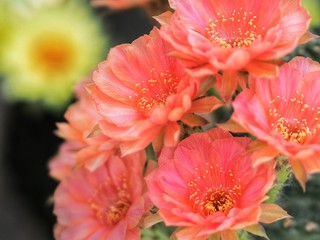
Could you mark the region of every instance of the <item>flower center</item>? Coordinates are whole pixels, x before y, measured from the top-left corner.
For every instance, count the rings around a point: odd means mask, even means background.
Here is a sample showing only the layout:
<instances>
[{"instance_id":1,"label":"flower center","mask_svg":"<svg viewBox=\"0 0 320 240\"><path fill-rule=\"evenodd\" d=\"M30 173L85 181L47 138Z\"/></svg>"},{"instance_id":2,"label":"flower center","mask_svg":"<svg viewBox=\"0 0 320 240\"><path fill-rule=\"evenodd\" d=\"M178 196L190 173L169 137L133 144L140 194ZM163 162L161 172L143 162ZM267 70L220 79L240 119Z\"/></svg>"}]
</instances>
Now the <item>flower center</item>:
<instances>
[{"instance_id":1,"label":"flower center","mask_svg":"<svg viewBox=\"0 0 320 240\"><path fill-rule=\"evenodd\" d=\"M43 71L45 75L57 74L58 73L63 73L68 70L74 59L74 50L72 42L65 36L57 34L48 34L39 36L32 44L34 45L30 49L30 53L33 60L34 67Z\"/></svg>"},{"instance_id":2,"label":"flower center","mask_svg":"<svg viewBox=\"0 0 320 240\"><path fill-rule=\"evenodd\" d=\"M98 220L101 224L106 225L113 225L117 224L120 220L124 218L127 212L131 205L130 195L126 187L126 184L124 183L121 189L116 192L110 194L110 191L105 189L106 187L111 188L110 184L101 184L95 191L93 198L89 199L90 206Z\"/></svg>"},{"instance_id":3,"label":"flower center","mask_svg":"<svg viewBox=\"0 0 320 240\"><path fill-rule=\"evenodd\" d=\"M230 16L228 17L220 13L216 14L219 16L214 20L210 18L208 24L205 29L206 35L208 39L212 42L217 43L222 48L249 48L256 39L261 38L261 34L258 34L257 29L257 17L251 12L244 11L242 7L238 10L233 10Z\"/></svg>"},{"instance_id":4,"label":"flower center","mask_svg":"<svg viewBox=\"0 0 320 240\"><path fill-rule=\"evenodd\" d=\"M176 93L176 89L179 82L178 78L172 74L168 71L158 73L155 69L151 69L152 76L147 82L143 81L135 85L136 89L135 97L137 106L139 110L143 112L147 112L151 110L155 106L161 106L165 105L167 97ZM132 98L132 96L129 97Z\"/></svg>"},{"instance_id":5,"label":"flower center","mask_svg":"<svg viewBox=\"0 0 320 240\"><path fill-rule=\"evenodd\" d=\"M224 190L217 189L215 192L209 193L206 194L206 197L203 203L203 211L205 215L211 215L216 212L220 212L226 214L227 214L231 208L233 208L235 201L229 194L229 193L224 191Z\"/></svg>"},{"instance_id":6,"label":"flower center","mask_svg":"<svg viewBox=\"0 0 320 240\"><path fill-rule=\"evenodd\" d=\"M282 137L285 141L297 143L301 144L305 143L308 137L319 134L320 126L320 107L315 108L310 106L303 101L304 95L297 92L297 96L300 98L295 98L287 99L283 97L277 97L270 102L271 106L268 114L272 117L272 121L271 125Z\"/></svg>"},{"instance_id":7,"label":"flower center","mask_svg":"<svg viewBox=\"0 0 320 240\"><path fill-rule=\"evenodd\" d=\"M279 118L275 125L275 130L282 136L285 141L289 141L297 143L303 143L308 135L312 134L311 133L306 121L302 122L302 123L295 119L296 124L291 125L288 120L284 119L286 118L280 117L282 118Z\"/></svg>"},{"instance_id":8,"label":"flower center","mask_svg":"<svg viewBox=\"0 0 320 240\"><path fill-rule=\"evenodd\" d=\"M211 215L217 212L219 212L226 215L232 208L236 206L238 200L242 193L242 189L239 178L236 179L232 170L225 170L217 164L214 166L206 162L201 172L199 168L195 168L194 177L188 184L190 195L189 199L191 204L196 211L199 212L205 216Z\"/></svg>"},{"instance_id":9,"label":"flower center","mask_svg":"<svg viewBox=\"0 0 320 240\"><path fill-rule=\"evenodd\" d=\"M126 196L125 197L125 193L124 192L124 196L120 196L116 203L113 205L109 206L109 209L108 207L107 212L104 211L96 213L98 214L98 218L104 221L104 220L108 220L106 221L113 224L117 224L121 219L123 219L127 212L131 204L131 203L130 199Z\"/></svg>"}]
</instances>

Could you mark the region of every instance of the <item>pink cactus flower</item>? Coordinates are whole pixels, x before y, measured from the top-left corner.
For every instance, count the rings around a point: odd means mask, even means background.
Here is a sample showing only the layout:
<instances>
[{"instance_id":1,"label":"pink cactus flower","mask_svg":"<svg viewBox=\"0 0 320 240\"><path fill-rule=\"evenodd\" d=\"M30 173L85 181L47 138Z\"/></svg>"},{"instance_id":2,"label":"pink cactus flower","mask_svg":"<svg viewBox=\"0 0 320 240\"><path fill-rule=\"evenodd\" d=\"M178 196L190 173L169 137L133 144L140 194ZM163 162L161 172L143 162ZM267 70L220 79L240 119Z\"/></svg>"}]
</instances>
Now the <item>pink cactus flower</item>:
<instances>
[{"instance_id":1,"label":"pink cactus flower","mask_svg":"<svg viewBox=\"0 0 320 240\"><path fill-rule=\"evenodd\" d=\"M102 132L106 135L120 142L120 149L124 155L143 149L152 142L164 138L164 145L173 146L179 141L180 127L177 121L181 120L189 126L199 126L207 123L204 119L192 113L207 113L223 104L214 97L199 97L199 82L188 75L176 59L167 55L171 48L160 36L157 28L154 28L149 35L142 36L131 44L120 45L110 50L107 60L101 63L92 77L97 87L93 88L92 96L97 105L99 113L103 116L100 125Z\"/></svg>"},{"instance_id":2,"label":"pink cactus flower","mask_svg":"<svg viewBox=\"0 0 320 240\"><path fill-rule=\"evenodd\" d=\"M281 67L279 76L275 78L261 78L251 79L250 84L250 89L244 90L235 100L233 104L234 112L232 119L240 125L244 130L249 132L261 140L260 148L256 149L254 157L256 163L261 163L271 159L280 154L286 155L289 159L293 171L303 188L309 173L320 172L320 84L320 64L307 58L300 57L296 57Z\"/></svg>"},{"instance_id":3,"label":"pink cactus flower","mask_svg":"<svg viewBox=\"0 0 320 240\"><path fill-rule=\"evenodd\" d=\"M78 99L76 103L72 104L68 109L65 115L67 122L57 124L58 128L57 135L66 140L60 147L58 154L49 162L50 175L58 180L63 179L68 173L68 169L70 170L76 166L83 165L90 170L93 170L103 164L113 152L117 145L115 141L104 135L103 135L99 129L98 122L101 118L97 111L96 107L85 87L87 85L91 82L87 80L78 85L76 89L76 94Z\"/></svg>"},{"instance_id":4,"label":"pink cactus flower","mask_svg":"<svg viewBox=\"0 0 320 240\"><path fill-rule=\"evenodd\" d=\"M251 138L234 138L229 133L219 129L212 129L207 132L194 134L179 143L176 148L164 148L159 158L159 168L153 172L146 178L150 199L159 209L159 215L164 221L166 225L179 227L175 234L176 239L206 239L210 236L214 239L233 240L238 239L236 230L243 229L250 231L250 227L257 226L259 221L266 222L264 211L266 208L262 202L267 199L266 194L272 186L275 178L273 164L263 165L253 168L251 163L250 156L247 151Z\"/></svg>"},{"instance_id":5,"label":"pink cactus flower","mask_svg":"<svg viewBox=\"0 0 320 240\"><path fill-rule=\"evenodd\" d=\"M171 0L171 6L175 11L172 16L168 12L157 18L162 25L161 32L162 37L171 43L174 49L170 54L179 58L183 61L185 66L192 70L194 74L199 75L215 74L218 70L229 71L235 71L244 70L254 75L275 75L278 69L276 64L273 61L280 58L289 53L295 48L297 44L305 41L311 37L307 31L310 20L309 14L301 5L300 0L274 0L271 4L269 0L231 0L227 1L205 0L193 1L195 0Z\"/></svg>"},{"instance_id":6,"label":"pink cactus flower","mask_svg":"<svg viewBox=\"0 0 320 240\"><path fill-rule=\"evenodd\" d=\"M79 240L90 239L124 239L129 239L136 240L140 239L140 232L139 223L142 217L149 209L151 205L145 193L145 184L143 178L143 172L145 160L145 155L142 151L123 158L113 154L108 161L94 171L89 171L85 168L78 168L71 172L69 176L62 181L54 193L54 212L57 217L57 224L55 228L55 238L58 240L68 240L75 239Z\"/></svg>"},{"instance_id":7,"label":"pink cactus flower","mask_svg":"<svg viewBox=\"0 0 320 240\"><path fill-rule=\"evenodd\" d=\"M74 156L75 153L82 147L83 147L82 144L75 142L70 141L66 141L60 145L58 152L49 162L48 164L49 170L49 175L53 178L59 181L63 180L65 177L69 175L70 171L76 166L77 162Z\"/></svg>"}]
</instances>

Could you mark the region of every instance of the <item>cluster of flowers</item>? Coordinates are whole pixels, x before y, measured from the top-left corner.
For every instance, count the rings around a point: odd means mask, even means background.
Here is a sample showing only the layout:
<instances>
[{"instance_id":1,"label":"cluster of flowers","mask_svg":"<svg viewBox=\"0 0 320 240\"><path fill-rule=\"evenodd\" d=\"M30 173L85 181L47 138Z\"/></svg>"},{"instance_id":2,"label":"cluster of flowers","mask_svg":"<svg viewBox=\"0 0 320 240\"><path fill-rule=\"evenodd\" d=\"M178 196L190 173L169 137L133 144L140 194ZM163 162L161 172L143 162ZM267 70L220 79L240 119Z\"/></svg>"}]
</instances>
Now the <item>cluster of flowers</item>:
<instances>
[{"instance_id":1,"label":"cluster of flowers","mask_svg":"<svg viewBox=\"0 0 320 240\"><path fill-rule=\"evenodd\" d=\"M315 37L308 30L310 16L299 0L262 0L236 0L224 1L202 0L169 0L173 12L166 12L156 18L161 25L160 29L155 27L150 33L139 38L130 44L122 44L111 49L106 61L100 63L92 78L81 84L76 90L78 101L69 107L65 115L67 123L59 123L57 134L65 139L58 154L50 163L50 175L61 182L54 193L54 212L58 218L55 233L56 239L140 239L142 229L161 221L177 228L172 234L172 239L214 239L229 240L238 239L239 230L266 237L261 223L267 224L290 216L276 204L268 202L268 192L275 186L280 165L291 166L293 173L303 188L310 174L320 171L320 64L307 58L297 57L286 63L280 59L299 45ZM217 124L212 128L203 128L210 122L205 116L223 105L234 108L229 122ZM236 137L230 133L250 133L251 137ZM213 87L218 94L208 94Z\"/></svg>"}]
</instances>

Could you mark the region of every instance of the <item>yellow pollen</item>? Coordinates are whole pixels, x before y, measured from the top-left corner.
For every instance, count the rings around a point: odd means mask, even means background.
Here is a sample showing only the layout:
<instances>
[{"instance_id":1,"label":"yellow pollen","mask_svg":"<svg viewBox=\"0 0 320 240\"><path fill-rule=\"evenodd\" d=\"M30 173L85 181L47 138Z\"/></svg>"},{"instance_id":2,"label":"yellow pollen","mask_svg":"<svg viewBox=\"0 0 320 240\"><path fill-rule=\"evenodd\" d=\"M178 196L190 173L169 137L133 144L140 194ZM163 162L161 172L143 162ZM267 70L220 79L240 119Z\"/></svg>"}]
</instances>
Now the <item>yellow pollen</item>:
<instances>
[{"instance_id":1,"label":"yellow pollen","mask_svg":"<svg viewBox=\"0 0 320 240\"><path fill-rule=\"evenodd\" d=\"M289 122L285 119L282 117L276 122L275 126L275 130L282 136L285 141L289 141L299 143L303 143L305 140L307 136L311 134L311 132L308 126L302 123L300 127L296 126L291 126Z\"/></svg>"},{"instance_id":2,"label":"yellow pollen","mask_svg":"<svg viewBox=\"0 0 320 240\"><path fill-rule=\"evenodd\" d=\"M297 96L290 99L283 97L278 96L270 101L270 105L269 115L272 119L270 120L272 121L271 125L275 131L279 133L285 141L297 143L302 144L311 136L318 134L320 129L319 123L320 107L311 107L303 101L304 95L297 92ZM284 109L284 112L279 109Z\"/></svg>"},{"instance_id":3,"label":"yellow pollen","mask_svg":"<svg viewBox=\"0 0 320 240\"><path fill-rule=\"evenodd\" d=\"M102 218L106 217L108 222L114 224L118 223L121 219L123 219L127 212L131 204L131 202L128 198L124 197L122 197L113 205L108 208L106 216L98 216L98 218ZM100 212L96 213L99 214ZM106 214L104 213L103 213L101 214Z\"/></svg>"},{"instance_id":4,"label":"yellow pollen","mask_svg":"<svg viewBox=\"0 0 320 240\"><path fill-rule=\"evenodd\" d=\"M151 110L155 106L161 106L165 105L167 97L176 93L176 89L179 82L178 78L168 71L158 73L155 69L151 69L151 73L152 77L147 81L143 81L135 85L136 89L136 93L134 97L129 96L130 99L135 99L138 109L143 112L147 112Z\"/></svg>"},{"instance_id":5,"label":"yellow pollen","mask_svg":"<svg viewBox=\"0 0 320 240\"><path fill-rule=\"evenodd\" d=\"M126 183L124 181L122 185L118 190L117 194L114 196L110 196L105 192L104 188L109 186L99 185L95 192L95 196L89 200L90 206L98 220L101 224L108 225L113 225L117 224L120 220L124 218L127 212L131 205L130 195L127 189ZM125 180L125 178L122 179Z\"/></svg>"},{"instance_id":6,"label":"yellow pollen","mask_svg":"<svg viewBox=\"0 0 320 240\"><path fill-rule=\"evenodd\" d=\"M217 190L206 197L203 207L203 211L205 215L211 215L216 212L220 212L226 214L228 213L230 209L234 206L235 202L235 200L227 193L225 191Z\"/></svg>"},{"instance_id":7,"label":"yellow pollen","mask_svg":"<svg viewBox=\"0 0 320 240\"><path fill-rule=\"evenodd\" d=\"M188 187L190 195L189 198L190 203L197 212L199 212L205 216L211 215L217 212L222 213L226 215L232 208L236 206L238 200L242 193L242 189L239 178L236 179L233 171L224 169L217 164L212 166L210 163L205 163L201 170L199 168L195 168L194 171L193 179L188 182Z\"/></svg>"},{"instance_id":8,"label":"yellow pollen","mask_svg":"<svg viewBox=\"0 0 320 240\"><path fill-rule=\"evenodd\" d=\"M219 16L215 20L209 19L207 27L205 29L206 34L209 40L212 42L218 43L221 48L246 48L250 47L253 42L257 39L261 38L261 34L257 34L257 17L251 12L245 12L241 7L238 11L234 10L233 11L230 16L226 16L220 13L216 14Z\"/></svg>"}]
</instances>

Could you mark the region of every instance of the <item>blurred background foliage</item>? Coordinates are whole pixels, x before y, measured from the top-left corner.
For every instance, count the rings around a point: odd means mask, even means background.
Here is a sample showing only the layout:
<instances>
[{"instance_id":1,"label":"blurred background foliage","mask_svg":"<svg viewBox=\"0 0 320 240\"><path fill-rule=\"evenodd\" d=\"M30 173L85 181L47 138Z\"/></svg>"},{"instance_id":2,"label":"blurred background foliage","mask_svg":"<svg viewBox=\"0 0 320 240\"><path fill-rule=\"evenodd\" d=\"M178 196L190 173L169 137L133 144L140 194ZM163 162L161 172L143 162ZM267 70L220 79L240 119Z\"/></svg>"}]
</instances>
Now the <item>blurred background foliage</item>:
<instances>
[{"instance_id":1,"label":"blurred background foliage","mask_svg":"<svg viewBox=\"0 0 320 240\"><path fill-rule=\"evenodd\" d=\"M292 177L288 180L278 197L277 202L294 218L280 221L265 227L270 239L293 240L305 239L306 240L320 240L320 174L316 174L307 182L306 192L303 192L296 180Z\"/></svg>"}]
</instances>

